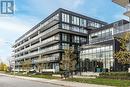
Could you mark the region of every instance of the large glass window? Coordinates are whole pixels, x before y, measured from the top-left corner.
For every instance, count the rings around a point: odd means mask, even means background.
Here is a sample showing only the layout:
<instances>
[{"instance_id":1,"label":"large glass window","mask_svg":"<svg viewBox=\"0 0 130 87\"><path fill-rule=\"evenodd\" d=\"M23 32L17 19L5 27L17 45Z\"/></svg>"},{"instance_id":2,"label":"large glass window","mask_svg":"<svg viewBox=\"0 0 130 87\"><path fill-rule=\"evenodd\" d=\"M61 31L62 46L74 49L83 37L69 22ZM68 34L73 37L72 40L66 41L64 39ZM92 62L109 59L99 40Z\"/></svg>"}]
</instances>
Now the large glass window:
<instances>
[{"instance_id":1,"label":"large glass window","mask_svg":"<svg viewBox=\"0 0 130 87\"><path fill-rule=\"evenodd\" d=\"M65 22L69 23L69 15L64 13L62 13L62 21Z\"/></svg>"},{"instance_id":2,"label":"large glass window","mask_svg":"<svg viewBox=\"0 0 130 87\"><path fill-rule=\"evenodd\" d=\"M72 38L72 42L77 43L81 42L80 41L80 40L79 36L73 36Z\"/></svg>"},{"instance_id":3,"label":"large glass window","mask_svg":"<svg viewBox=\"0 0 130 87\"><path fill-rule=\"evenodd\" d=\"M87 42L87 38L83 37L80 37L80 42L83 43Z\"/></svg>"},{"instance_id":4,"label":"large glass window","mask_svg":"<svg viewBox=\"0 0 130 87\"><path fill-rule=\"evenodd\" d=\"M89 42L91 43L95 43L102 42L108 40L113 39L113 34L112 30L113 32L112 28L108 29L107 29L93 33L89 35Z\"/></svg>"},{"instance_id":5,"label":"large glass window","mask_svg":"<svg viewBox=\"0 0 130 87\"><path fill-rule=\"evenodd\" d=\"M79 27L73 26L72 27L72 31L80 32L79 31Z\"/></svg>"},{"instance_id":6,"label":"large glass window","mask_svg":"<svg viewBox=\"0 0 130 87\"><path fill-rule=\"evenodd\" d=\"M74 31L87 34L87 32L88 34L87 29L83 28L84 27L79 27L71 25L71 26L67 24L62 23L64 24L62 24L62 29L64 29Z\"/></svg>"},{"instance_id":7,"label":"large glass window","mask_svg":"<svg viewBox=\"0 0 130 87\"><path fill-rule=\"evenodd\" d=\"M68 49L69 48L69 44L67 43L62 43L62 49Z\"/></svg>"},{"instance_id":8,"label":"large glass window","mask_svg":"<svg viewBox=\"0 0 130 87\"><path fill-rule=\"evenodd\" d=\"M62 33L62 41L68 41L68 38L67 34Z\"/></svg>"},{"instance_id":9,"label":"large glass window","mask_svg":"<svg viewBox=\"0 0 130 87\"><path fill-rule=\"evenodd\" d=\"M79 25L79 18L75 16L72 16L72 24Z\"/></svg>"},{"instance_id":10,"label":"large glass window","mask_svg":"<svg viewBox=\"0 0 130 87\"><path fill-rule=\"evenodd\" d=\"M103 68L108 68L109 70L112 65L112 61L110 60L113 60L113 46L111 45L107 45L109 46L103 46L95 48L85 49L80 52L80 57L82 60L89 59L91 61L95 60L96 61L98 62L99 61L103 63Z\"/></svg>"},{"instance_id":11,"label":"large glass window","mask_svg":"<svg viewBox=\"0 0 130 87\"><path fill-rule=\"evenodd\" d=\"M67 24L62 24L62 28L65 29L70 30L70 26Z\"/></svg>"},{"instance_id":12,"label":"large glass window","mask_svg":"<svg viewBox=\"0 0 130 87\"><path fill-rule=\"evenodd\" d=\"M86 27L86 20L81 18L80 19L80 26Z\"/></svg>"},{"instance_id":13,"label":"large glass window","mask_svg":"<svg viewBox=\"0 0 130 87\"><path fill-rule=\"evenodd\" d=\"M100 28L102 25L96 22L92 21L88 21L88 25L89 27Z\"/></svg>"}]
</instances>

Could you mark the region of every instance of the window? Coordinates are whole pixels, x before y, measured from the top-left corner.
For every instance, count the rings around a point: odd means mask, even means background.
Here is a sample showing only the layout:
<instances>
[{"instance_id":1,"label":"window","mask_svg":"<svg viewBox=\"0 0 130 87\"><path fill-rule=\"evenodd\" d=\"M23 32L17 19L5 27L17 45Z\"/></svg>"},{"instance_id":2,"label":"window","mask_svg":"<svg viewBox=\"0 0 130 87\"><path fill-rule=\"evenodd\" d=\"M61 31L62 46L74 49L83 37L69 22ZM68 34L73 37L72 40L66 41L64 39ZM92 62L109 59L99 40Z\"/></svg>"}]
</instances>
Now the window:
<instances>
[{"instance_id":1,"label":"window","mask_svg":"<svg viewBox=\"0 0 130 87\"><path fill-rule=\"evenodd\" d=\"M109 70L113 63L111 60L113 60L113 50L111 50L112 45L109 46L106 46L102 47L94 48L82 50L80 54L80 58L83 60L89 58L87 59L99 61L103 63L103 67L107 67ZM111 61L111 65L110 63Z\"/></svg>"},{"instance_id":2,"label":"window","mask_svg":"<svg viewBox=\"0 0 130 87\"><path fill-rule=\"evenodd\" d=\"M82 37L80 37L80 42L83 43L87 41L86 38Z\"/></svg>"},{"instance_id":3,"label":"window","mask_svg":"<svg viewBox=\"0 0 130 87\"><path fill-rule=\"evenodd\" d=\"M69 48L69 44L67 43L62 43L62 49L68 49Z\"/></svg>"},{"instance_id":4,"label":"window","mask_svg":"<svg viewBox=\"0 0 130 87\"><path fill-rule=\"evenodd\" d=\"M81 18L80 19L80 26L86 27L86 20Z\"/></svg>"},{"instance_id":5,"label":"window","mask_svg":"<svg viewBox=\"0 0 130 87\"><path fill-rule=\"evenodd\" d=\"M91 21L88 21L88 26L97 28L101 27L101 24Z\"/></svg>"},{"instance_id":6,"label":"window","mask_svg":"<svg viewBox=\"0 0 130 87\"><path fill-rule=\"evenodd\" d=\"M72 16L72 24L79 25L79 18L74 16Z\"/></svg>"},{"instance_id":7,"label":"window","mask_svg":"<svg viewBox=\"0 0 130 87\"><path fill-rule=\"evenodd\" d=\"M78 32L85 33L87 34L88 33L87 30L88 29L86 29L82 27L82 28L75 26L71 26L67 24L62 23L62 29L70 30Z\"/></svg>"},{"instance_id":8,"label":"window","mask_svg":"<svg viewBox=\"0 0 130 87\"><path fill-rule=\"evenodd\" d=\"M69 15L64 13L62 13L62 21L65 22L69 23Z\"/></svg>"},{"instance_id":9,"label":"window","mask_svg":"<svg viewBox=\"0 0 130 87\"><path fill-rule=\"evenodd\" d=\"M62 28L65 29L69 30L69 25L67 24L62 24Z\"/></svg>"},{"instance_id":10,"label":"window","mask_svg":"<svg viewBox=\"0 0 130 87\"><path fill-rule=\"evenodd\" d=\"M81 27L79 32L83 33L87 33L87 30L83 28L82 29Z\"/></svg>"},{"instance_id":11,"label":"window","mask_svg":"<svg viewBox=\"0 0 130 87\"><path fill-rule=\"evenodd\" d=\"M80 32L79 31L79 27L73 26L72 27L72 31Z\"/></svg>"},{"instance_id":12,"label":"window","mask_svg":"<svg viewBox=\"0 0 130 87\"><path fill-rule=\"evenodd\" d=\"M62 33L62 41L68 41L67 38L67 34Z\"/></svg>"},{"instance_id":13,"label":"window","mask_svg":"<svg viewBox=\"0 0 130 87\"><path fill-rule=\"evenodd\" d=\"M81 42L80 41L80 40L79 36L73 36L72 38L72 42L77 43Z\"/></svg>"}]
</instances>

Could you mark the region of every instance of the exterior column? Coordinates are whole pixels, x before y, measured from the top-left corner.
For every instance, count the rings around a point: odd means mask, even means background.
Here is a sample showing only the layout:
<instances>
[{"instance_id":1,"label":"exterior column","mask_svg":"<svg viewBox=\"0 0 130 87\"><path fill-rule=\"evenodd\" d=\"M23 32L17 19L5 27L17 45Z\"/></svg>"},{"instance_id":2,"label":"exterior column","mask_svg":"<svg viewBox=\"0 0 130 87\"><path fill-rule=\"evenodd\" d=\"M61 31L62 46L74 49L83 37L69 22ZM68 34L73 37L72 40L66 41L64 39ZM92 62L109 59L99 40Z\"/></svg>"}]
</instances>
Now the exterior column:
<instances>
[{"instance_id":1,"label":"exterior column","mask_svg":"<svg viewBox=\"0 0 130 87\"><path fill-rule=\"evenodd\" d=\"M30 40L30 37L28 37L28 40Z\"/></svg>"},{"instance_id":2,"label":"exterior column","mask_svg":"<svg viewBox=\"0 0 130 87\"><path fill-rule=\"evenodd\" d=\"M38 31L38 36L40 33L40 31Z\"/></svg>"},{"instance_id":3,"label":"exterior column","mask_svg":"<svg viewBox=\"0 0 130 87\"><path fill-rule=\"evenodd\" d=\"M40 51L40 47L38 47L38 53Z\"/></svg>"},{"instance_id":4,"label":"exterior column","mask_svg":"<svg viewBox=\"0 0 130 87\"><path fill-rule=\"evenodd\" d=\"M29 45L31 48L31 43Z\"/></svg>"},{"instance_id":5,"label":"exterior column","mask_svg":"<svg viewBox=\"0 0 130 87\"><path fill-rule=\"evenodd\" d=\"M39 38L39 42L41 43L41 38Z\"/></svg>"}]
</instances>

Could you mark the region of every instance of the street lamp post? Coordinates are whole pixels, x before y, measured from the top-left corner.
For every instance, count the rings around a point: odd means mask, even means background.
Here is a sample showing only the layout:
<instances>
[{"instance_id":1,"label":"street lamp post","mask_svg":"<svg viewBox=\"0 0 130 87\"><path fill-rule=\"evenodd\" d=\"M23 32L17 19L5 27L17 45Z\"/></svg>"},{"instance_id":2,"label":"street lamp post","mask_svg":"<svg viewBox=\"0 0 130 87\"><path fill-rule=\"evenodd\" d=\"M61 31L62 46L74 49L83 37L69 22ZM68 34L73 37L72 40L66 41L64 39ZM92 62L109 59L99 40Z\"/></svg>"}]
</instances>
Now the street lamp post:
<instances>
[{"instance_id":1,"label":"street lamp post","mask_svg":"<svg viewBox=\"0 0 130 87\"><path fill-rule=\"evenodd\" d=\"M13 69L14 67L13 71L14 77L15 75L15 56L13 60L14 62L14 66ZM7 44L11 46L11 48L13 44L9 42L4 42Z\"/></svg>"},{"instance_id":2,"label":"street lamp post","mask_svg":"<svg viewBox=\"0 0 130 87\"><path fill-rule=\"evenodd\" d=\"M15 56L14 58L14 71L13 69L14 73L13 73L15 77Z\"/></svg>"}]
</instances>

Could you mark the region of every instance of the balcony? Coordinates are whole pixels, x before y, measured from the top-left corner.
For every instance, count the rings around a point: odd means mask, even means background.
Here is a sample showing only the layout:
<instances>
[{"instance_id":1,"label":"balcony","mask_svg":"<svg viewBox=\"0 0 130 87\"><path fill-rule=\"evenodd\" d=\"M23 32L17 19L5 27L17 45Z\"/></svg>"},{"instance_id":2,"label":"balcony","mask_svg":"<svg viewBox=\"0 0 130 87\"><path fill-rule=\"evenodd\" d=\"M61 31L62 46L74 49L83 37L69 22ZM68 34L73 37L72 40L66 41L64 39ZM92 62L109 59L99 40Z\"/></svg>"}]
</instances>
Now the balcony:
<instances>
[{"instance_id":1,"label":"balcony","mask_svg":"<svg viewBox=\"0 0 130 87\"><path fill-rule=\"evenodd\" d=\"M30 47L25 49L13 54L14 56L23 52L25 52L35 48L38 48L40 46L45 46L56 43L60 40L57 39L55 39L49 42L50 43L46 42L42 41L42 42L34 45Z\"/></svg>"},{"instance_id":2,"label":"balcony","mask_svg":"<svg viewBox=\"0 0 130 87\"><path fill-rule=\"evenodd\" d=\"M41 55L41 54L44 55L56 52L63 51L58 49L54 49L52 50L48 51L50 50L46 51L47 50L41 50L31 53L30 53L26 55L25 55L15 58L15 60L20 60L24 58L27 59L25 58L29 58Z\"/></svg>"},{"instance_id":3,"label":"balcony","mask_svg":"<svg viewBox=\"0 0 130 87\"><path fill-rule=\"evenodd\" d=\"M113 0L111 1L123 7L125 7L129 4L129 0Z\"/></svg>"},{"instance_id":4,"label":"balcony","mask_svg":"<svg viewBox=\"0 0 130 87\"><path fill-rule=\"evenodd\" d=\"M126 7L127 11L123 14L125 15L129 17L130 17L130 5L129 3Z\"/></svg>"},{"instance_id":5,"label":"balcony","mask_svg":"<svg viewBox=\"0 0 130 87\"><path fill-rule=\"evenodd\" d=\"M113 29L110 30L112 31L107 32L109 31L105 32L107 31L101 31L103 32L99 34L99 33L100 32L96 33L96 35L94 34L90 35L89 38L89 44L94 44L103 42L112 40L113 38Z\"/></svg>"},{"instance_id":6,"label":"balcony","mask_svg":"<svg viewBox=\"0 0 130 87\"><path fill-rule=\"evenodd\" d=\"M43 30L45 30L54 25L60 22L58 21L60 20L52 20L52 21L45 25L42 25L40 26L36 29L28 34L20 40L15 43L15 45L18 44L18 43L26 38L27 38L31 35L33 34L39 30L43 28ZM38 35L33 38L31 40L40 36ZM30 40L26 42L22 44L23 47L23 44L25 44L29 42ZM19 45L19 46L14 49L20 48L18 47L20 46L21 48L21 45ZM41 34L42 34L42 33L41 32Z\"/></svg>"},{"instance_id":7,"label":"balcony","mask_svg":"<svg viewBox=\"0 0 130 87\"><path fill-rule=\"evenodd\" d=\"M130 23L120 26L115 27L115 28L113 32L114 35L126 32L129 32L130 30Z\"/></svg>"},{"instance_id":8,"label":"balcony","mask_svg":"<svg viewBox=\"0 0 130 87\"><path fill-rule=\"evenodd\" d=\"M130 11L128 11L124 13L124 15L130 17Z\"/></svg>"},{"instance_id":9,"label":"balcony","mask_svg":"<svg viewBox=\"0 0 130 87\"><path fill-rule=\"evenodd\" d=\"M51 62L58 61L60 59L57 57L50 57L46 58L40 59L34 61L34 63L45 63L43 62L47 63L45 62Z\"/></svg>"},{"instance_id":10,"label":"balcony","mask_svg":"<svg viewBox=\"0 0 130 87\"><path fill-rule=\"evenodd\" d=\"M26 42L19 46L15 48L15 50L19 48L32 42L38 39L38 38L42 38L40 37L45 36L45 38L52 35L53 34L49 34L49 33L54 31L59 28L58 24L57 26L54 27L56 28L50 29L49 29L46 31L42 33L41 33L35 37Z\"/></svg>"}]
</instances>

